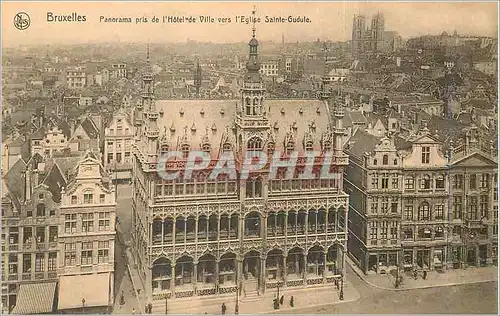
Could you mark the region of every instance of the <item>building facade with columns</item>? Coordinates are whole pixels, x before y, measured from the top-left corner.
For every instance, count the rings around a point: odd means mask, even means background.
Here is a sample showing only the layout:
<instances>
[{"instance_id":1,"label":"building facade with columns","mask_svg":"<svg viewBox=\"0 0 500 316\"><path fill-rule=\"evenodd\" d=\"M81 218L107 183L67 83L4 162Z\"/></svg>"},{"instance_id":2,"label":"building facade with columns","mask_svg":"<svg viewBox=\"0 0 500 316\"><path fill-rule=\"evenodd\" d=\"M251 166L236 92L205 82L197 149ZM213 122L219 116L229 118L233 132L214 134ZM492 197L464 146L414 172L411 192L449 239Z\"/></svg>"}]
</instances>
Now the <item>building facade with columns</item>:
<instances>
[{"instance_id":1,"label":"building facade with columns","mask_svg":"<svg viewBox=\"0 0 500 316\"><path fill-rule=\"evenodd\" d=\"M343 109L337 106L331 114L326 100L266 100L264 86L259 71L258 42L254 34L249 43L249 57L240 100L154 100L153 81L149 64L143 76L142 103L136 107L134 124L136 128L133 174L133 236L136 259L150 300L211 295L235 295L238 290L240 294L249 296L279 287L302 287L339 282L345 274L345 253L347 245L347 215L348 197L343 191L342 171L349 161L342 149L342 125ZM178 179L167 180L160 177L157 168L161 155L171 151L179 151L179 156L165 164L170 172L180 171ZM236 178L220 172L215 179L207 175L217 170L217 161L225 154L234 155ZM250 171L247 178L242 169L243 157L259 153L268 159L263 169ZM191 150L204 151L210 158L210 164L184 169ZM269 167L273 159L284 162L294 160L293 152L297 152L297 165L291 168L277 168L275 177ZM319 173L326 156L331 157L330 171L337 177L320 178ZM315 177L310 179L299 178L306 167L311 168ZM307 160L305 153L314 151L321 154L313 161ZM193 178L183 177L192 172Z\"/></svg>"}]
</instances>

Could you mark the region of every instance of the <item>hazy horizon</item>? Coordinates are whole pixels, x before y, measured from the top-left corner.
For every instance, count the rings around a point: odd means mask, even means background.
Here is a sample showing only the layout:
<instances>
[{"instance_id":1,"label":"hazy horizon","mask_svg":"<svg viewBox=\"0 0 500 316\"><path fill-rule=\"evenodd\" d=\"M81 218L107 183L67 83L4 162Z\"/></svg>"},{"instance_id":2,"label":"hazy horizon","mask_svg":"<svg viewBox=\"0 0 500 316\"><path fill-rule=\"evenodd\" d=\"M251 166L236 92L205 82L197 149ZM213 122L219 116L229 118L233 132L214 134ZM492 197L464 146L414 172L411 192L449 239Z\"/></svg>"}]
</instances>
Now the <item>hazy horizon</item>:
<instances>
[{"instance_id":1,"label":"hazy horizon","mask_svg":"<svg viewBox=\"0 0 500 316\"><path fill-rule=\"evenodd\" d=\"M129 2L2 2L2 47L13 47L21 45L58 44L68 44L135 43L186 43L188 39L201 43L236 43L246 42L251 36L251 24L235 23L235 17L241 15L250 16L254 4L257 8L257 17L272 16L305 16L311 19L311 23L257 23L257 38L261 41L270 41L281 43L283 35L286 43L322 41L329 40L334 42L345 41L351 38L353 16L358 13L367 17L366 25L370 25L372 15L378 12L383 13L385 20L385 30L397 32L404 38L426 35L437 35L445 31L451 34L456 30L460 34L497 37L498 29L498 4L494 2L471 3L459 2L371 2L280 2L207 2L185 3L149 2L145 3ZM163 15L229 17L233 19L231 23L214 24L192 23L177 24L159 23L136 24L134 18L144 16L150 18L156 16L161 18ZM47 12L52 12L57 15L69 15L73 13L86 16L86 22L47 22ZM29 28L21 31L14 27L13 18L17 12L27 12L32 20ZM100 23L100 16L109 17L132 17L132 23Z\"/></svg>"}]
</instances>

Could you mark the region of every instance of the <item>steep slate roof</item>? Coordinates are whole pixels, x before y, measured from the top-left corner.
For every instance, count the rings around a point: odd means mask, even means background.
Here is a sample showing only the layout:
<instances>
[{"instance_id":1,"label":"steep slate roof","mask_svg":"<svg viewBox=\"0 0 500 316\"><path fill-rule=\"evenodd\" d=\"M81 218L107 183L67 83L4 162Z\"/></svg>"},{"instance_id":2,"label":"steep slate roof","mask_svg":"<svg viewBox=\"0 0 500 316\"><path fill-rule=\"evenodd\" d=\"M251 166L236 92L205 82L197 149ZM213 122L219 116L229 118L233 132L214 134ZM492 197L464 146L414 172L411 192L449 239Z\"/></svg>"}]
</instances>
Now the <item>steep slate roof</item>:
<instances>
[{"instance_id":1,"label":"steep slate roof","mask_svg":"<svg viewBox=\"0 0 500 316\"><path fill-rule=\"evenodd\" d=\"M61 188L66 186L66 180L57 163L53 163L51 167L45 178L42 183L48 186L53 198L54 202L59 203L61 200Z\"/></svg>"},{"instance_id":2,"label":"steep slate roof","mask_svg":"<svg viewBox=\"0 0 500 316\"><path fill-rule=\"evenodd\" d=\"M26 169L26 164L23 159L19 159L9 170L4 177L5 184L9 191L9 195L15 206L19 210L22 202L24 202L25 198L25 182L23 176Z\"/></svg>"},{"instance_id":3,"label":"steep slate roof","mask_svg":"<svg viewBox=\"0 0 500 316\"><path fill-rule=\"evenodd\" d=\"M374 136L358 128L354 135L347 142L351 144L348 150L349 153L357 156L361 157L367 152L371 152L376 148L374 147L380 143L381 139Z\"/></svg>"},{"instance_id":4,"label":"steep slate roof","mask_svg":"<svg viewBox=\"0 0 500 316\"><path fill-rule=\"evenodd\" d=\"M185 135L185 142L190 145L192 149L199 149L205 137L208 136L208 141L214 147L219 145L227 126L231 132L235 118L238 101L234 100L162 100L156 101L156 106L159 113L162 109L166 115L158 120L158 125L160 132L160 139L164 137L171 149L175 148L179 149ZM302 150L302 143L306 133L309 132L309 126L314 120L315 130L312 134L315 149L319 147L319 142L323 133L327 130L329 123L327 106L323 101L315 100L273 100L264 101L264 107L268 112L270 131L274 133L276 149L282 148L285 139L285 135L291 131L291 126L295 125L295 142L297 150ZM262 135L263 141L267 140L267 135ZM173 126L175 132L170 131Z\"/></svg>"},{"instance_id":5,"label":"steep slate roof","mask_svg":"<svg viewBox=\"0 0 500 316\"><path fill-rule=\"evenodd\" d=\"M41 127L31 135L31 139L34 140L41 140L45 137L46 133L45 128L43 127Z\"/></svg>"},{"instance_id":6,"label":"steep slate roof","mask_svg":"<svg viewBox=\"0 0 500 316\"><path fill-rule=\"evenodd\" d=\"M82 127L88 136L92 139L97 139L99 135L99 130L94 123L88 116L81 124Z\"/></svg>"}]
</instances>

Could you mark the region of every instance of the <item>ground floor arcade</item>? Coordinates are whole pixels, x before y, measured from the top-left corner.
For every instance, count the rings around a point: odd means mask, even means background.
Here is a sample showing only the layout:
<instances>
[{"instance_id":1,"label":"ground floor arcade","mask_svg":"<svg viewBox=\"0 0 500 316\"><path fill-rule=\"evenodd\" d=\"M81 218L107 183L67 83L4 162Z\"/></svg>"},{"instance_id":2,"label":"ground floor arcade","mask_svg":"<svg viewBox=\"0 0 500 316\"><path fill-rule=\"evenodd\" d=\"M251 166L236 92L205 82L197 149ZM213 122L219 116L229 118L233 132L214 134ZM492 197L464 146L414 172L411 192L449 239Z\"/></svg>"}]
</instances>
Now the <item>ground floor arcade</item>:
<instances>
[{"instance_id":1,"label":"ground floor arcade","mask_svg":"<svg viewBox=\"0 0 500 316\"><path fill-rule=\"evenodd\" d=\"M243 296L252 292L257 292L261 293L274 288L309 286L333 283L337 283L345 273L345 255L343 244L334 244L326 248L317 245L305 250L299 247L293 247L285 251L278 249L272 249L268 251L251 250L242 255L234 252L226 252L218 257L210 253L206 253L197 258L188 255L184 255L175 259L162 256L153 261L150 271L151 289L151 295L153 299L160 299L164 297L175 298L234 293L238 292Z\"/></svg>"}]
</instances>

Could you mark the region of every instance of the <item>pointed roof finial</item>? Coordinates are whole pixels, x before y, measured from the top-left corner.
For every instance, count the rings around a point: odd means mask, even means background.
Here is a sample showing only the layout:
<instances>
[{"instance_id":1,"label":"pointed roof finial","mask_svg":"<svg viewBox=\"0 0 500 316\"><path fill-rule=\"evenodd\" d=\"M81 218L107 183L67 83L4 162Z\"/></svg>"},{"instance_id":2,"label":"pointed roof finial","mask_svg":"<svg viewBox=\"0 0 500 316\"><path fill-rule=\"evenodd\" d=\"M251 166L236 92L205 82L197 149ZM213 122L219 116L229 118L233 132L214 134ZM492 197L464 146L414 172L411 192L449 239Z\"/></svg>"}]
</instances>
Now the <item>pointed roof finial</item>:
<instances>
[{"instance_id":1,"label":"pointed roof finial","mask_svg":"<svg viewBox=\"0 0 500 316\"><path fill-rule=\"evenodd\" d=\"M149 65L150 61L150 44L148 39L147 50L147 62Z\"/></svg>"},{"instance_id":2,"label":"pointed roof finial","mask_svg":"<svg viewBox=\"0 0 500 316\"><path fill-rule=\"evenodd\" d=\"M252 12L252 20L253 24L252 29L252 37L255 38L256 34L256 29L255 24L256 20L255 16L256 12L256 7L255 4Z\"/></svg>"}]
</instances>

